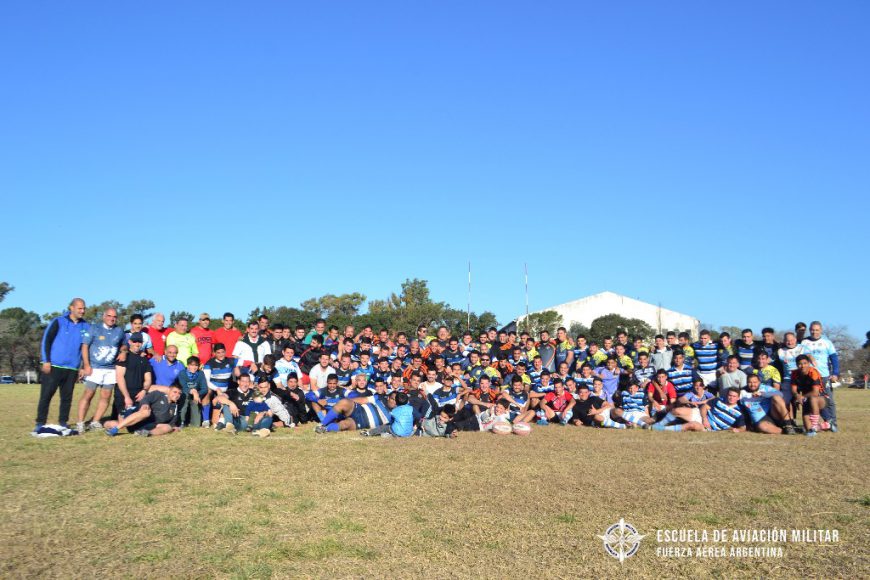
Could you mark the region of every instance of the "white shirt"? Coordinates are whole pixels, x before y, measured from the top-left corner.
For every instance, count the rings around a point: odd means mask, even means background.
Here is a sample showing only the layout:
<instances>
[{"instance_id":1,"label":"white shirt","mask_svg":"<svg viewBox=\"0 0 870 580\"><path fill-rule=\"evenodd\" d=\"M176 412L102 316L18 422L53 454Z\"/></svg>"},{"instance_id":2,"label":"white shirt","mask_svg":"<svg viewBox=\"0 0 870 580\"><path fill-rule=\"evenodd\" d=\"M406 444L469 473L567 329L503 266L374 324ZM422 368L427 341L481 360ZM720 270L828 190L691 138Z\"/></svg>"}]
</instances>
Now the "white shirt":
<instances>
[{"instance_id":1,"label":"white shirt","mask_svg":"<svg viewBox=\"0 0 870 580\"><path fill-rule=\"evenodd\" d=\"M334 368L328 365L325 369L319 364L312 368L309 374L309 377L312 389L316 389L325 388L327 385L327 376L336 374Z\"/></svg>"},{"instance_id":2,"label":"white shirt","mask_svg":"<svg viewBox=\"0 0 870 580\"><path fill-rule=\"evenodd\" d=\"M442 388L442 384L439 382L430 383L427 381L420 384L425 390L428 396L432 394L437 390Z\"/></svg>"}]
</instances>

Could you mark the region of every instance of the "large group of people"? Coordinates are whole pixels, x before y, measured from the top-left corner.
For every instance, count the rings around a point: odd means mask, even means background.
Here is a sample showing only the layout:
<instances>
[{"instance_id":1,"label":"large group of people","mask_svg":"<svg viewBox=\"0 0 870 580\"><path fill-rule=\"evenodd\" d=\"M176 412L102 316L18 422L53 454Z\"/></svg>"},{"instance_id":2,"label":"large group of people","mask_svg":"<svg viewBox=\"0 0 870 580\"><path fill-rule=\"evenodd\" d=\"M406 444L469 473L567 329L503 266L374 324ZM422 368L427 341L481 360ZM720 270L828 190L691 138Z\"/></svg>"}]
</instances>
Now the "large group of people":
<instances>
[{"instance_id":1,"label":"large group of people","mask_svg":"<svg viewBox=\"0 0 870 580\"><path fill-rule=\"evenodd\" d=\"M722 431L812 435L838 429L832 385L840 372L837 352L819 322L799 323L779 340L772 328L763 328L760 338L749 328L738 337L702 330L696 339L683 331L656 335L650 343L622 332L597 342L559 328L552 337L546 329L535 336L490 328L476 334L453 335L446 327L432 329L422 324L412 333L328 325L326 320L317 320L312 327L274 322L262 315L239 331L232 313L224 313L219 328L212 330L210 316L203 312L191 329L191 321L181 317L169 328L162 313L154 315L148 325L140 314L120 324L115 309L107 309L98 323L84 321L85 302L78 297L45 330L41 351L41 389L34 434L45 428L51 399L60 391L58 427L80 433L100 430L113 437L125 431L149 437L195 427L267 437L276 430L312 425L317 433L359 430L363 435L455 437L460 431L505 431L497 424L530 424L666 431ZM74 430L68 421L76 382L84 380Z\"/></svg>"}]
</instances>

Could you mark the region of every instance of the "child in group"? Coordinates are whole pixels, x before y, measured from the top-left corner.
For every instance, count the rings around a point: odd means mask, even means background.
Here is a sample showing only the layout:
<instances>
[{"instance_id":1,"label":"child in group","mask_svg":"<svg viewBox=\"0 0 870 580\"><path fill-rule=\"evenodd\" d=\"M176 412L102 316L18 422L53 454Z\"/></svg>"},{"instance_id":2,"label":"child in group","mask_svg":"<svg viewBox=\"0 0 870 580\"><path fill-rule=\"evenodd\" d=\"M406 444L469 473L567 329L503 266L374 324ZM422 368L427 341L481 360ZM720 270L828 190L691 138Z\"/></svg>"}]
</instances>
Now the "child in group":
<instances>
[{"instance_id":1,"label":"child in group","mask_svg":"<svg viewBox=\"0 0 870 580\"><path fill-rule=\"evenodd\" d=\"M414 434L415 426L421 418L419 414L409 403L409 395L404 392L394 392L387 396L386 405L390 412L390 417L389 422L383 425L369 429L359 431L362 436L381 436L388 437L392 436L401 437L409 437Z\"/></svg>"},{"instance_id":2,"label":"child in group","mask_svg":"<svg viewBox=\"0 0 870 580\"><path fill-rule=\"evenodd\" d=\"M448 404L441 408L439 413L432 417L427 419L423 419L420 424L419 435L426 437L447 437L447 429L448 423L452 420L456 413L456 405Z\"/></svg>"},{"instance_id":3,"label":"child in group","mask_svg":"<svg viewBox=\"0 0 870 580\"><path fill-rule=\"evenodd\" d=\"M490 431L496 422L502 422L509 423L509 412L510 402L503 398L497 401L495 405L478 414L474 414L472 407L469 405L465 406L461 411L455 414L453 418L447 425L445 436L450 437L456 437L458 431Z\"/></svg>"},{"instance_id":4,"label":"child in group","mask_svg":"<svg viewBox=\"0 0 870 580\"><path fill-rule=\"evenodd\" d=\"M176 381L182 388L182 404L179 414L179 421L182 428L187 426L200 427L203 421L208 421L211 409L210 400L211 395L205 375L200 368L200 359L196 356L190 356L185 369L177 376Z\"/></svg>"}]
</instances>

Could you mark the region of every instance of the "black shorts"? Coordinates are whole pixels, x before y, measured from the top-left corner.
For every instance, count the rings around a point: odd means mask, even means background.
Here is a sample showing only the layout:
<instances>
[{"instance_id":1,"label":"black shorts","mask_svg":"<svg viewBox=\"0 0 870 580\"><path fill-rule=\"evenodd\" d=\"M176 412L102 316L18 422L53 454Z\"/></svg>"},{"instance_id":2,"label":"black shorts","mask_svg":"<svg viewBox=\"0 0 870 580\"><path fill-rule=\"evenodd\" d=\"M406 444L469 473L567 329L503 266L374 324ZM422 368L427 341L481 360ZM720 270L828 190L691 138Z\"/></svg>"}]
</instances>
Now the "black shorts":
<instances>
[{"instance_id":1,"label":"black shorts","mask_svg":"<svg viewBox=\"0 0 870 580\"><path fill-rule=\"evenodd\" d=\"M139 430L144 429L150 431L160 424L153 420L153 418L149 418L144 421L127 427L128 432L132 433Z\"/></svg>"}]
</instances>

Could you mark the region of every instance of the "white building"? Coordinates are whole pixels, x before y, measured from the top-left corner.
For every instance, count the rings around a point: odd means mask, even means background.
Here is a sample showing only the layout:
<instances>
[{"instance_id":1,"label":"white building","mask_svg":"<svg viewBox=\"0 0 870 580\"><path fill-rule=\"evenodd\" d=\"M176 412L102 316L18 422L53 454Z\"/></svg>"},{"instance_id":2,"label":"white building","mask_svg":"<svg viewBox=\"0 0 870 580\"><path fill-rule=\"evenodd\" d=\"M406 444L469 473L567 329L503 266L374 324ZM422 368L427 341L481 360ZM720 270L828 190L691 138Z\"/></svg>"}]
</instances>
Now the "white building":
<instances>
[{"instance_id":1,"label":"white building","mask_svg":"<svg viewBox=\"0 0 870 580\"><path fill-rule=\"evenodd\" d=\"M700 329L700 324L699 320L691 316L611 292L606 291L597 294L559 305L543 309L534 313L546 311L557 311L562 317L562 325L568 328L575 323L580 323L589 328L595 319L608 314L618 314L627 318L636 318L644 321L657 333L667 330L688 331L697 340ZM520 316L518 322L525 318Z\"/></svg>"}]
</instances>

